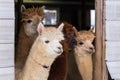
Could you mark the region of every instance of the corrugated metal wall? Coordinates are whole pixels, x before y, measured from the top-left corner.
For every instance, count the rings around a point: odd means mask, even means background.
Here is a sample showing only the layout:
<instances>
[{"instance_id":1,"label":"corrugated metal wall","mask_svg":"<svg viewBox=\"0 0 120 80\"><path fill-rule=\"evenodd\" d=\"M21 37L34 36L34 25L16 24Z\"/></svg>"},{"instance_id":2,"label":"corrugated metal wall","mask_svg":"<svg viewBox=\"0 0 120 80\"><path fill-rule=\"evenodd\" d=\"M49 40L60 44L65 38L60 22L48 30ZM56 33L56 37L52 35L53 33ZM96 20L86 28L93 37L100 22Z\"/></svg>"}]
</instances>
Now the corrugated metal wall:
<instances>
[{"instance_id":1,"label":"corrugated metal wall","mask_svg":"<svg viewBox=\"0 0 120 80\"><path fill-rule=\"evenodd\" d=\"M112 78L116 80L120 80L120 0L105 0L105 4L106 20L106 58L108 69Z\"/></svg>"},{"instance_id":2,"label":"corrugated metal wall","mask_svg":"<svg viewBox=\"0 0 120 80\"><path fill-rule=\"evenodd\" d=\"M14 4L14 0L0 0L0 80L14 80L14 31L15 33L14 29L15 27L14 25L15 17Z\"/></svg>"}]
</instances>

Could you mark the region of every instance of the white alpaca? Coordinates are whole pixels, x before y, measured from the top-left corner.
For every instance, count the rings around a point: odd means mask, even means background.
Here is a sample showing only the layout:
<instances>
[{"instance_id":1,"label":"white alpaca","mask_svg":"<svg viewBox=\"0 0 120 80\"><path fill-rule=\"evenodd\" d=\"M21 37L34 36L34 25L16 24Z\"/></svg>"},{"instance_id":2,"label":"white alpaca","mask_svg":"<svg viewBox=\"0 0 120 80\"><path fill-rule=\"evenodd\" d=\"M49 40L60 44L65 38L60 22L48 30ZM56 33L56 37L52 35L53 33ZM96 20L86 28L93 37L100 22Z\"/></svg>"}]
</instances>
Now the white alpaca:
<instances>
[{"instance_id":1,"label":"white alpaca","mask_svg":"<svg viewBox=\"0 0 120 80\"><path fill-rule=\"evenodd\" d=\"M93 73L93 68L92 55L95 51L94 47L92 43L95 37L92 31L93 30L88 30L90 31L81 31L77 32L76 30L76 36L77 44L74 50L75 50L75 53L74 53L76 61L78 68L79 71L81 75L83 80L92 80L93 78L92 79L93 75L92 77Z\"/></svg>"},{"instance_id":2,"label":"white alpaca","mask_svg":"<svg viewBox=\"0 0 120 80\"><path fill-rule=\"evenodd\" d=\"M45 27L40 23L38 26L37 32L38 30L39 35L35 41L31 49L25 65L22 71L18 73L17 74L16 80L47 80L47 79L49 75L49 71L53 62L57 56L59 56L63 51L62 44L61 46L60 41L64 40L64 36L62 32L61 33L63 26L63 24L60 25L57 29L54 27L43 28Z\"/></svg>"}]
</instances>

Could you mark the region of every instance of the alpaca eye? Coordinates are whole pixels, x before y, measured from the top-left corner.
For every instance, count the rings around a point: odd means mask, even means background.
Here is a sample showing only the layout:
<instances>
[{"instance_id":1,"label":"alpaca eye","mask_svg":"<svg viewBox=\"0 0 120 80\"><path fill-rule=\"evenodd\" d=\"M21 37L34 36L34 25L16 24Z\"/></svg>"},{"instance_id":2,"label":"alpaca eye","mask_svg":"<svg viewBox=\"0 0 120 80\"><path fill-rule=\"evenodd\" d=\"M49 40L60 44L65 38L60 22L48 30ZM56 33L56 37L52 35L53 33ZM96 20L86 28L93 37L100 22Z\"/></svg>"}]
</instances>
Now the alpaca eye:
<instances>
[{"instance_id":1,"label":"alpaca eye","mask_svg":"<svg viewBox=\"0 0 120 80\"><path fill-rule=\"evenodd\" d=\"M85 43L81 42L78 44L82 45Z\"/></svg>"},{"instance_id":2,"label":"alpaca eye","mask_svg":"<svg viewBox=\"0 0 120 80\"><path fill-rule=\"evenodd\" d=\"M45 43L49 43L49 40L46 40Z\"/></svg>"},{"instance_id":3,"label":"alpaca eye","mask_svg":"<svg viewBox=\"0 0 120 80\"><path fill-rule=\"evenodd\" d=\"M31 20L27 20L27 23L31 23L33 21Z\"/></svg>"}]
</instances>

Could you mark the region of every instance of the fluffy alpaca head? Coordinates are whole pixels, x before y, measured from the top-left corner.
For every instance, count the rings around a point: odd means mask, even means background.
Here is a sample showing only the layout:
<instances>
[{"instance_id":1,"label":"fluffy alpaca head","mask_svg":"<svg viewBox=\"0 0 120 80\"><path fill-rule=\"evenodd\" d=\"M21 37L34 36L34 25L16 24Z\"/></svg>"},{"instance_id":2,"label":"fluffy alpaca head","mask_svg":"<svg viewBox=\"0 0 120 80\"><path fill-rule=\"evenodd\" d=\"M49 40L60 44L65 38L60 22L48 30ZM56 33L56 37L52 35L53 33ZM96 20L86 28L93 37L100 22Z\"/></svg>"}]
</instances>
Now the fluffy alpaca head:
<instances>
[{"instance_id":1,"label":"fluffy alpaca head","mask_svg":"<svg viewBox=\"0 0 120 80\"><path fill-rule=\"evenodd\" d=\"M95 52L94 46L93 45L93 41L95 37L95 36L92 30L90 29L89 31L85 31L85 30L77 32L76 31L76 36L77 44L75 48L75 50L78 56L79 55L83 56L86 55L90 55Z\"/></svg>"},{"instance_id":2,"label":"fluffy alpaca head","mask_svg":"<svg viewBox=\"0 0 120 80\"><path fill-rule=\"evenodd\" d=\"M45 6L34 8L35 7L26 9L24 5L21 6L22 20L21 21L25 31L25 34L28 36L33 36L37 34L37 26L40 21L42 21L45 15L44 11L45 7Z\"/></svg>"},{"instance_id":3,"label":"fluffy alpaca head","mask_svg":"<svg viewBox=\"0 0 120 80\"><path fill-rule=\"evenodd\" d=\"M53 27L49 27L43 28L45 27L41 24L43 23L39 23L37 30L39 34L39 36L37 38L38 43L36 44L39 44L39 42L43 45L41 46L40 44L38 47L40 50L43 46L44 51L45 51L45 55L49 55L48 56L52 55L53 57L53 55L56 56L60 55L63 51L63 50L62 46L60 42L63 40L64 40L64 36L62 32L62 30L64 25L62 24L57 28Z\"/></svg>"},{"instance_id":4,"label":"fluffy alpaca head","mask_svg":"<svg viewBox=\"0 0 120 80\"><path fill-rule=\"evenodd\" d=\"M73 49L73 48L77 43L76 39L75 38L75 33L74 26L66 22L64 22L64 25L63 32L65 36L65 39L67 42L69 49Z\"/></svg>"}]
</instances>

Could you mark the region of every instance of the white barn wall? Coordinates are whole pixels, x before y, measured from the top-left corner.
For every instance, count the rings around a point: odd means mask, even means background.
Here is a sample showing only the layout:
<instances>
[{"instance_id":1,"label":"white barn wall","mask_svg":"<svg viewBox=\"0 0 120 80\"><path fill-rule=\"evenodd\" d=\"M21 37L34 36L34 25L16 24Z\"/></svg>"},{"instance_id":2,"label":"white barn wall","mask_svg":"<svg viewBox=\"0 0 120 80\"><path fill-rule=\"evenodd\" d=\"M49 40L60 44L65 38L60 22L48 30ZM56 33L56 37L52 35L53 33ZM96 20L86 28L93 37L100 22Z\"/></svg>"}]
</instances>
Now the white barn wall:
<instances>
[{"instance_id":1,"label":"white barn wall","mask_svg":"<svg viewBox=\"0 0 120 80\"><path fill-rule=\"evenodd\" d=\"M0 67L3 67L1 68L6 67L14 67L14 45L12 44L0 44L0 56L1 54L0 59Z\"/></svg>"},{"instance_id":2,"label":"white barn wall","mask_svg":"<svg viewBox=\"0 0 120 80\"><path fill-rule=\"evenodd\" d=\"M0 43L12 43L13 45L14 41L14 18L13 20L9 20L5 19L6 20L0 20Z\"/></svg>"},{"instance_id":3,"label":"white barn wall","mask_svg":"<svg viewBox=\"0 0 120 80\"><path fill-rule=\"evenodd\" d=\"M0 3L14 3L14 0L0 0Z\"/></svg>"},{"instance_id":4,"label":"white barn wall","mask_svg":"<svg viewBox=\"0 0 120 80\"><path fill-rule=\"evenodd\" d=\"M0 18L6 19L4 18L9 19L14 19L14 12L11 11L14 11L14 3L12 2L9 3L5 2L7 3L3 2L4 3L0 2Z\"/></svg>"},{"instance_id":5,"label":"white barn wall","mask_svg":"<svg viewBox=\"0 0 120 80\"><path fill-rule=\"evenodd\" d=\"M0 0L0 80L14 80L14 33L15 31L14 32L15 25L14 27L15 17L14 0Z\"/></svg>"},{"instance_id":6,"label":"white barn wall","mask_svg":"<svg viewBox=\"0 0 120 80\"><path fill-rule=\"evenodd\" d=\"M105 7L106 17L105 16L106 21L105 24L106 22L106 61L108 68L109 71L112 78L116 80L120 80L120 0L105 0Z\"/></svg>"},{"instance_id":7,"label":"white barn wall","mask_svg":"<svg viewBox=\"0 0 120 80\"><path fill-rule=\"evenodd\" d=\"M108 67L109 71L112 76L112 78L116 80L120 80L120 62L118 61L114 61L110 62L107 62L107 65L110 65Z\"/></svg>"},{"instance_id":8,"label":"white barn wall","mask_svg":"<svg viewBox=\"0 0 120 80\"><path fill-rule=\"evenodd\" d=\"M106 9L106 19L110 21L119 20L120 20L120 13L119 15L120 11L120 1L118 0L105 0L106 5L105 3Z\"/></svg>"},{"instance_id":9,"label":"white barn wall","mask_svg":"<svg viewBox=\"0 0 120 80\"><path fill-rule=\"evenodd\" d=\"M114 21L116 20L112 21L107 20L106 23L106 40L109 41L120 41L120 21Z\"/></svg>"},{"instance_id":10,"label":"white barn wall","mask_svg":"<svg viewBox=\"0 0 120 80\"><path fill-rule=\"evenodd\" d=\"M116 61L120 61L120 42L114 41L107 41L106 44L106 60L111 62Z\"/></svg>"}]
</instances>

